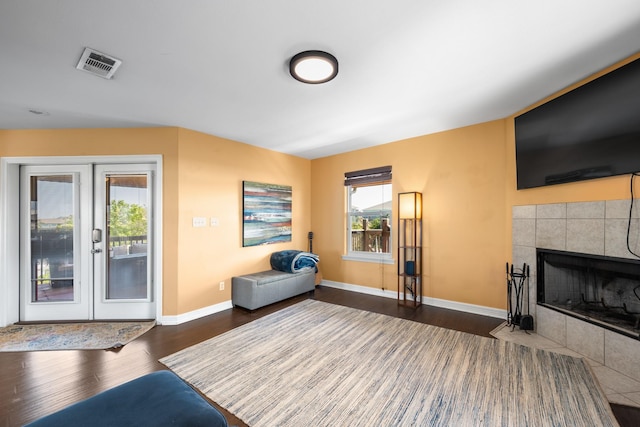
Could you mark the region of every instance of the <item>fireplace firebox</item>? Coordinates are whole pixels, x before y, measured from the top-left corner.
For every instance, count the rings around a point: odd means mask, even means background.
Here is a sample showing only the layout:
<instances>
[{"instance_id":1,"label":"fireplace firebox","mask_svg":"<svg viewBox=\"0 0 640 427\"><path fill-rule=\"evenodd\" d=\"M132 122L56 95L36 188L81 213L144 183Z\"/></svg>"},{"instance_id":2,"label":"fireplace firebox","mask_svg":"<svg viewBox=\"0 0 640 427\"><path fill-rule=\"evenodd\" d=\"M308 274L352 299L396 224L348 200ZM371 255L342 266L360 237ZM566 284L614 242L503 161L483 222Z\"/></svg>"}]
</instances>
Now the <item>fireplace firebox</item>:
<instances>
[{"instance_id":1,"label":"fireplace firebox","mask_svg":"<svg viewBox=\"0 0 640 427\"><path fill-rule=\"evenodd\" d=\"M546 307L640 340L640 260L584 254L537 248L537 303Z\"/></svg>"}]
</instances>

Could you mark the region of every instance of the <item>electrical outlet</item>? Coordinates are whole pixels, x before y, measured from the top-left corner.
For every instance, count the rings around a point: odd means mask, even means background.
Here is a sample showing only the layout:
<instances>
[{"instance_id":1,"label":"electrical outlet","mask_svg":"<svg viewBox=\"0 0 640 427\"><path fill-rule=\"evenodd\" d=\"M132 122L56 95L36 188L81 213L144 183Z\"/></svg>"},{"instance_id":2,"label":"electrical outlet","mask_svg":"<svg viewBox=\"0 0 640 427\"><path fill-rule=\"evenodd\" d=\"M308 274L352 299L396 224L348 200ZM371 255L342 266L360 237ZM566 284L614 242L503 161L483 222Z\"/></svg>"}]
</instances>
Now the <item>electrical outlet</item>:
<instances>
[{"instance_id":1,"label":"electrical outlet","mask_svg":"<svg viewBox=\"0 0 640 427\"><path fill-rule=\"evenodd\" d=\"M222 282L219 282L219 290L222 290L220 291L224 290L225 286L225 282L224 281L220 281Z\"/></svg>"},{"instance_id":2,"label":"electrical outlet","mask_svg":"<svg viewBox=\"0 0 640 427\"><path fill-rule=\"evenodd\" d=\"M219 226L219 219L215 217L211 217L210 220L210 225L213 227Z\"/></svg>"}]
</instances>

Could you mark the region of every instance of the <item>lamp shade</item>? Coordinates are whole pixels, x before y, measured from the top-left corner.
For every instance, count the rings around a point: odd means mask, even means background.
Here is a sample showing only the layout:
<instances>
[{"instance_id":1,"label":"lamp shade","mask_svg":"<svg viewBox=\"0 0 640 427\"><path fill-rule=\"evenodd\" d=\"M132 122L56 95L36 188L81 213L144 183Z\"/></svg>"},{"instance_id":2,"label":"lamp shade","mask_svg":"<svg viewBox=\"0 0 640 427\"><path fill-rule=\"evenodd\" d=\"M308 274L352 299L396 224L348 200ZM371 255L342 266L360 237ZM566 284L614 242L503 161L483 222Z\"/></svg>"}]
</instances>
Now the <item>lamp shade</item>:
<instances>
[{"instance_id":1,"label":"lamp shade","mask_svg":"<svg viewBox=\"0 0 640 427\"><path fill-rule=\"evenodd\" d=\"M399 193L399 219L421 219L422 215L422 197L421 193L417 192L408 192L404 193Z\"/></svg>"}]
</instances>

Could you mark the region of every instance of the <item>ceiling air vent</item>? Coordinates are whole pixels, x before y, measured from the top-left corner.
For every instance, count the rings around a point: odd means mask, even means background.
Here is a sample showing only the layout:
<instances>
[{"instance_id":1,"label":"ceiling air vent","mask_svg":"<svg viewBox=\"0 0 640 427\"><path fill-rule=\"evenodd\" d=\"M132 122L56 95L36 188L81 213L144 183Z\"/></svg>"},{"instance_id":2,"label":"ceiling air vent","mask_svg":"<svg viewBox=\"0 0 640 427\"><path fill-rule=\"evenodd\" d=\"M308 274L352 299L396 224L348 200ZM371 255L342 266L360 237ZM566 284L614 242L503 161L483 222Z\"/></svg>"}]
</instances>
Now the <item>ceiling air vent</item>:
<instances>
[{"instance_id":1,"label":"ceiling air vent","mask_svg":"<svg viewBox=\"0 0 640 427\"><path fill-rule=\"evenodd\" d=\"M85 49L76 67L76 68L110 80L118 68L123 62L120 60L89 48L85 48Z\"/></svg>"}]
</instances>

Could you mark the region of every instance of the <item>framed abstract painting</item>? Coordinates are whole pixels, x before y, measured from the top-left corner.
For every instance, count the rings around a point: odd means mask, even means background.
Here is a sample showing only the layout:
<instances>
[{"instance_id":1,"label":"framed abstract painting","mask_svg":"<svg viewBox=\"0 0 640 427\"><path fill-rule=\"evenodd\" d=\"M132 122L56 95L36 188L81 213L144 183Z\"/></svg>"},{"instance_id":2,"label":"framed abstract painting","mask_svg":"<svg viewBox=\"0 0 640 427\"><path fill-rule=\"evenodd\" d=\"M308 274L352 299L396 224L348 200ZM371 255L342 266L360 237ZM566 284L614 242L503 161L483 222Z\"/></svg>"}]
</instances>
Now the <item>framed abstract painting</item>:
<instances>
[{"instance_id":1,"label":"framed abstract painting","mask_svg":"<svg viewBox=\"0 0 640 427\"><path fill-rule=\"evenodd\" d=\"M292 197L292 187L283 185L261 183L248 181L243 181L243 247L261 245L291 241Z\"/></svg>"}]
</instances>

